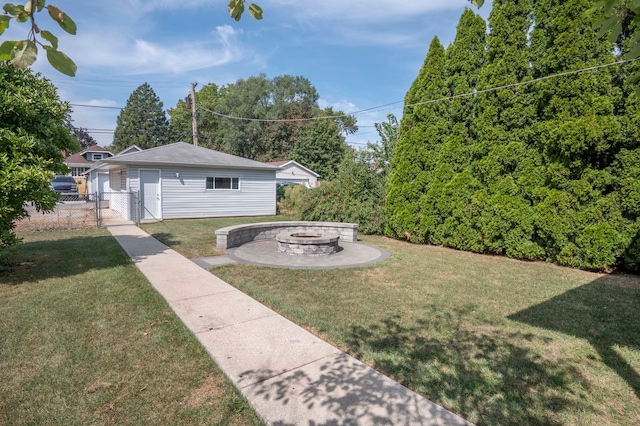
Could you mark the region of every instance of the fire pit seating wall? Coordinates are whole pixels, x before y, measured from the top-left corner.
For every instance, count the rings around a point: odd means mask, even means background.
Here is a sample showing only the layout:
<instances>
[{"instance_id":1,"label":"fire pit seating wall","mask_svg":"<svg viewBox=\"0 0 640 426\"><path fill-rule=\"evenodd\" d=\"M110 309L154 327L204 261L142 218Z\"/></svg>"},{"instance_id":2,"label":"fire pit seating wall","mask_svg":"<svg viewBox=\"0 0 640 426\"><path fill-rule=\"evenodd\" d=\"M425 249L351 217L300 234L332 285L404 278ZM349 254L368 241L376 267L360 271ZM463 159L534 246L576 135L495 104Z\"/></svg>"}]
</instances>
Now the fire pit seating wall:
<instances>
[{"instance_id":1,"label":"fire pit seating wall","mask_svg":"<svg viewBox=\"0 0 640 426\"><path fill-rule=\"evenodd\" d=\"M291 222L268 222L238 225L221 228L216 230L217 246L218 249L228 249L236 247L248 242L271 239L275 239L277 234L284 232L303 232L308 231L313 232L338 234L342 242L356 242L357 238L357 234L358 224L352 223L321 222L293 221Z\"/></svg>"}]
</instances>

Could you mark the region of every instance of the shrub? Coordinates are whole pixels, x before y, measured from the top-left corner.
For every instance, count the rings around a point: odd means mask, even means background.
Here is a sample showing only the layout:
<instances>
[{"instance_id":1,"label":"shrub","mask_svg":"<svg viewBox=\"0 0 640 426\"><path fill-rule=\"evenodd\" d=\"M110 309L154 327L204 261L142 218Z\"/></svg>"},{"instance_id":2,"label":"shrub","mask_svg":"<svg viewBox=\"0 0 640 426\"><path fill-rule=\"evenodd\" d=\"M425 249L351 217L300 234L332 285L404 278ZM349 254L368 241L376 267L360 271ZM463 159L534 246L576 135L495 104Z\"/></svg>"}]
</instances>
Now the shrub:
<instances>
[{"instance_id":1,"label":"shrub","mask_svg":"<svg viewBox=\"0 0 640 426\"><path fill-rule=\"evenodd\" d=\"M312 189L300 188L295 186L286 188L284 197L280 204L280 212L303 220L359 223L359 232L367 234L382 233L386 224L383 207L385 195L384 191L385 173L377 169L370 167L371 159L368 152L349 153L341 164L335 179L331 181L325 181L317 188Z\"/></svg>"}]
</instances>

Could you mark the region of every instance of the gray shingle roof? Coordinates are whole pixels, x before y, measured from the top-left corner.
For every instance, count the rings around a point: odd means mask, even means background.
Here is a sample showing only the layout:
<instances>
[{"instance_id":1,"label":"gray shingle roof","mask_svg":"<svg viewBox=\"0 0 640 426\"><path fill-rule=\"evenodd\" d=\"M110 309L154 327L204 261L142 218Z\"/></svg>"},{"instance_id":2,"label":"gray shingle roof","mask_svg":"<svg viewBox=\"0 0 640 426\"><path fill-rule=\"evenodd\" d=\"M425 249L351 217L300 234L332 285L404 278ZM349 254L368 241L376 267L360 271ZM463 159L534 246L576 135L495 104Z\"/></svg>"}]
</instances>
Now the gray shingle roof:
<instances>
[{"instance_id":1,"label":"gray shingle roof","mask_svg":"<svg viewBox=\"0 0 640 426\"><path fill-rule=\"evenodd\" d=\"M103 163L110 164L131 164L176 165L198 167L213 167L275 170L279 168L264 163L228 154L182 142L178 142L171 144L157 147L137 152L115 156L102 160Z\"/></svg>"}]
</instances>

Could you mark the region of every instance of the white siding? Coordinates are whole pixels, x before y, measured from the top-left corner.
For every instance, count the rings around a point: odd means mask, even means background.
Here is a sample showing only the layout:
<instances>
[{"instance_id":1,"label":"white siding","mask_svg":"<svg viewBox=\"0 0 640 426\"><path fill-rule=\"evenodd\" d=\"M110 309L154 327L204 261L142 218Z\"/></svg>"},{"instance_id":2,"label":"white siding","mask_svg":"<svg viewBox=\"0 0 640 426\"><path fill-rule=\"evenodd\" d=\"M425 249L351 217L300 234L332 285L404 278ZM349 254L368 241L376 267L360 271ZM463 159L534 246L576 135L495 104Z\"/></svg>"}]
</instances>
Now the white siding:
<instances>
[{"instance_id":1,"label":"white siding","mask_svg":"<svg viewBox=\"0 0 640 426\"><path fill-rule=\"evenodd\" d=\"M293 163L286 166L279 170L276 174L276 178L279 183L291 183L302 184L310 188L315 188L317 185L317 177L297 165L298 164Z\"/></svg>"},{"instance_id":2,"label":"white siding","mask_svg":"<svg viewBox=\"0 0 640 426\"><path fill-rule=\"evenodd\" d=\"M202 218L209 217L242 216L276 215L275 188L275 171L248 170L198 169L163 168L161 172L162 214L163 219L178 218ZM240 190L206 190L206 177L239 177ZM138 169L135 168L135 177L130 176L130 190L137 190L138 184ZM128 171L133 172L131 166ZM175 176L179 172L179 178Z\"/></svg>"},{"instance_id":3,"label":"white siding","mask_svg":"<svg viewBox=\"0 0 640 426\"><path fill-rule=\"evenodd\" d=\"M123 168L124 169L112 170L109 173L109 181L111 193L109 195L109 208L120 213L123 218L127 220L132 220L135 216L131 210L131 209L135 208L135 204L131 202L131 198L126 190L126 186L127 170Z\"/></svg>"},{"instance_id":4,"label":"white siding","mask_svg":"<svg viewBox=\"0 0 640 426\"><path fill-rule=\"evenodd\" d=\"M125 187L130 191L136 192L139 191L139 168L130 166L128 168L127 166Z\"/></svg>"}]
</instances>

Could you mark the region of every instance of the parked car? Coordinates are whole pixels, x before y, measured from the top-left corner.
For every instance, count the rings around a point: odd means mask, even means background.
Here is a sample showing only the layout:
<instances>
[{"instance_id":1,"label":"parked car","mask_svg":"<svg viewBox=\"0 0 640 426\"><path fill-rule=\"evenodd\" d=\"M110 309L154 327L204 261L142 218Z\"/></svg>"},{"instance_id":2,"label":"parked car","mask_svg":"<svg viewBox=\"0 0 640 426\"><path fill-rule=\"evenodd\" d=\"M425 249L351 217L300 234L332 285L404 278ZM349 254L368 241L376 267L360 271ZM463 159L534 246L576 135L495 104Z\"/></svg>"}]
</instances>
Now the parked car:
<instances>
[{"instance_id":1,"label":"parked car","mask_svg":"<svg viewBox=\"0 0 640 426\"><path fill-rule=\"evenodd\" d=\"M78 188L76 183L73 177L69 176L57 175L51 182L50 188L54 191L59 193L63 196L70 196L78 198Z\"/></svg>"}]
</instances>

